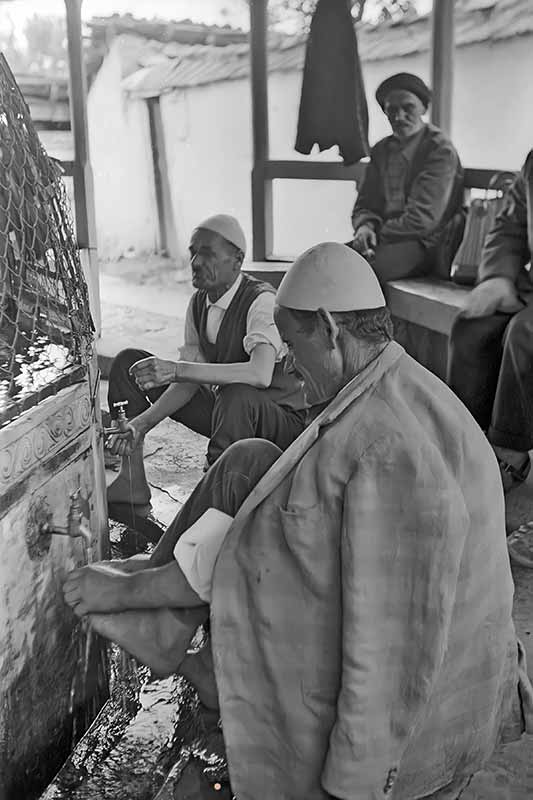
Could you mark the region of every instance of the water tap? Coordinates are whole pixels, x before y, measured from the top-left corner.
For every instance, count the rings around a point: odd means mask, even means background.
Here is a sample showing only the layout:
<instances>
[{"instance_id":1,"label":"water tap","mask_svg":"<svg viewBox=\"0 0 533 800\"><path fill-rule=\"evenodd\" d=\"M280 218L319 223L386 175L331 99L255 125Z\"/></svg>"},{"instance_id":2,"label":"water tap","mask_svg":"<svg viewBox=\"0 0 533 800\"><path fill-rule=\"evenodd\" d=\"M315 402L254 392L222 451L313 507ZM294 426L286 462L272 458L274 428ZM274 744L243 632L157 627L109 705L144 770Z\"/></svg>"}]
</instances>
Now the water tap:
<instances>
[{"instance_id":1,"label":"water tap","mask_svg":"<svg viewBox=\"0 0 533 800\"><path fill-rule=\"evenodd\" d=\"M126 415L125 409L128 405L128 401L120 401L113 404L113 408L118 408L118 415L116 421L117 424L113 427L108 428L104 428L104 435L107 437L119 433L126 434L131 437L131 429L128 425L128 419ZM105 441L105 446L108 447L108 438Z\"/></svg>"},{"instance_id":2,"label":"water tap","mask_svg":"<svg viewBox=\"0 0 533 800\"><path fill-rule=\"evenodd\" d=\"M118 408L118 412L117 421L119 430L123 433L128 432L128 421L125 410L128 404L128 401L120 401L113 404L113 407Z\"/></svg>"},{"instance_id":3,"label":"water tap","mask_svg":"<svg viewBox=\"0 0 533 800\"><path fill-rule=\"evenodd\" d=\"M67 517L67 523L66 527L54 525L49 522L42 522L39 527L39 533L42 535L60 535L75 538L81 537L84 539L88 549L90 549L92 544L92 534L87 524L84 520L84 514L83 507L85 502L81 496L81 491L79 487L76 491L70 494L71 501Z\"/></svg>"}]
</instances>

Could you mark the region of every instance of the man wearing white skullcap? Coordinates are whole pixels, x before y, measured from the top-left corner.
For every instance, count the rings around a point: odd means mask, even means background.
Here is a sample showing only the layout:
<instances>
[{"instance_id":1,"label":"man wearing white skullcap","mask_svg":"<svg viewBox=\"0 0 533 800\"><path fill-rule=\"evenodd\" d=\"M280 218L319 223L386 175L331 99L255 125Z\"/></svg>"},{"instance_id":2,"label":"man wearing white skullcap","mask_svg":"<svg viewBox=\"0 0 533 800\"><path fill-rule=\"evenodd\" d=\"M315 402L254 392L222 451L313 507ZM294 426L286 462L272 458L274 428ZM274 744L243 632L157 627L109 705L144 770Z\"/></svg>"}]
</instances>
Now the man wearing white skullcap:
<instances>
[{"instance_id":1,"label":"man wearing white skullcap","mask_svg":"<svg viewBox=\"0 0 533 800\"><path fill-rule=\"evenodd\" d=\"M232 442L243 438L256 437L268 439L284 450L303 430L306 419L305 401L300 382L284 369L284 349L273 318L275 292L271 286L241 273L241 268L246 249L245 237L239 222L229 214L219 214L202 221L193 232L189 248L193 285L196 289L186 313L184 344L176 361L162 360L143 350L129 349L120 352L111 366L108 398L111 417L117 418L118 408L115 404L126 401L129 424L123 432L113 433L107 441L109 451L123 457L120 473L108 489L109 516L130 524L150 535L153 527L149 514L150 490L145 476L142 445L145 434L167 416L208 437L206 470Z\"/></svg>"},{"instance_id":2,"label":"man wearing white skullcap","mask_svg":"<svg viewBox=\"0 0 533 800\"><path fill-rule=\"evenodd\" d=\"M230 446L200 483L147 562L150 569L120 574L89 566L69 577L64 595L79 616L87 615L94 628L160 672L178 669L198 685L202 699L220 712L233 795L264 800L369 800L373 798L456 800L502 736L518 739L525 726L532 732L532 690L512 621L513 584L506 549L503 495L497 462L479 427L452 392L393 341L391 321L378 281L366 260L342 244L323 243L309 250L294 262L278 289L275 317L295 370L303 379L310 403L323 403L323 409L285 453L267 441L247 440ZM184 655L201 616L202 602L211 608L211 648L198 656Z\"/></svg>"}]
</instances>

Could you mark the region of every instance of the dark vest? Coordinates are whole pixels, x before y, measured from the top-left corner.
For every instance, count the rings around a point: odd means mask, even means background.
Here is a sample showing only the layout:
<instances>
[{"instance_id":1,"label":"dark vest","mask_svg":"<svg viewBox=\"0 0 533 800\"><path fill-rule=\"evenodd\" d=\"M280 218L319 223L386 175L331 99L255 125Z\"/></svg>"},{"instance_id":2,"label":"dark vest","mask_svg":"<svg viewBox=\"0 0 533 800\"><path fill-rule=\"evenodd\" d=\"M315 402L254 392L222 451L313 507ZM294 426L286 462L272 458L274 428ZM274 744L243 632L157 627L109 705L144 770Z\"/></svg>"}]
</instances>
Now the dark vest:
<instances>
[{"instance_id":1,"label":"dark vest","mask_svg":"<svg viewBox=\"0 0 533 800\"><path fill-rule=\"evenodd\" d=\"M243 346L243 341L247 333L247 316L249 308L258 296L264 292L275 293L273 286L243 274L241 283L222 319L216 341L213 345L207 338L206 329L208 309L207 302L207 292L199 289L193 297L192 304L193 320L198 333L200 350L208 363L226 364L246 362L250 359ZM285 359L276 363L270 387L263 390L279 405L302 410L306 405L300 381L293 375L285 372Z\"/></svg>"}]
</instances>

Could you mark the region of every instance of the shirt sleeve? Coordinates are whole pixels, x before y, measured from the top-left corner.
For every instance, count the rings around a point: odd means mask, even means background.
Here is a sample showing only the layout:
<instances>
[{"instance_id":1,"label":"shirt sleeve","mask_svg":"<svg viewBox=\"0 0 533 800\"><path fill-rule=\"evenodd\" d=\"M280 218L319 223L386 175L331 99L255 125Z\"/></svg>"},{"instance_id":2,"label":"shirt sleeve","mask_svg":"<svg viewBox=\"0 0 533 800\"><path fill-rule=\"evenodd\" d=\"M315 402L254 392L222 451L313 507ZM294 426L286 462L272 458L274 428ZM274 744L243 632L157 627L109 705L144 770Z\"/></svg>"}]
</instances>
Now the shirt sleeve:
<instances>
[{"instance_id":1,"label":"shirt sleeve","mask_svg":"<svg viewBox=\"0 0 533 800\"><path fill-rule=\"evenodd\" d=\"M270 344L276 352L276 361L281 361L286 354L286 348L282 341L274 320L273 311L274 313L275 296L272 292L264 291L256 298L249 308L247 316L247 333L243 340L243 346L245 351L249 356L258 344Z\"/></svg>"},{"instance_id":2,"label":"shirt sleeve","mask_svg":"<svg viewBox=\"0 0 533 800\"><path fill-rule=\"evenodd\" d=\"M194 321L192 309L192 300L187 307L184 330L184 344L178 350L178 354L179 360L195 363L205 363L206 360L201 352L198 333Z\"/></svg>"}]
</instances>

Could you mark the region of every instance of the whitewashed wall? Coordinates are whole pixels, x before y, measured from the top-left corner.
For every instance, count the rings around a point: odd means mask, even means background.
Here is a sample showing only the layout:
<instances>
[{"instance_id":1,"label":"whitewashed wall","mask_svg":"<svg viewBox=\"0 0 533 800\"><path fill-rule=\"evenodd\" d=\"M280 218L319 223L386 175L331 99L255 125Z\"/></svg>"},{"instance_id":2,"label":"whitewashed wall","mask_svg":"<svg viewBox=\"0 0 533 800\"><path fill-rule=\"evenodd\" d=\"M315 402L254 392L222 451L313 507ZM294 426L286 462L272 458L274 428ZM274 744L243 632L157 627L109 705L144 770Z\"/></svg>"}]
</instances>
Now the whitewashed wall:
<instances>
[{"instance_id":1,"label":"whitewashed wall","mask_svg":"<svg viewBox=\"0 0 533 800\"><path fill-rule=\"evenodd\" d=\"M122 70L119 48L112 48L96 77L88 96L89 142L94 176L98 255L105 259L117 259L130 249L138 253L151 252L158 247L157 213L147 107L145 102L129 100L121 90Z\"/></svg>"},{"instance_id":2,"label":"whitewashed wall","mask_svg":"<svg viewBox=\"0 0 533 800\"><path fill-rule=\"evenodd\" d=\"M250 85L246 79L169 93L161 98L173 208L178 244L177 258L184 260L190 231L204 216L223 211L238 216L251 243L251 190L252 145ZM465 166L517 169L533 143L533 110L530 77L533 73L533 36L523 36L495 44L485 43L457 49L452 135ZM100 87L92 88L89 106L92 154L95 170L99 244L104 253L124 251L131 246L145 251L158 239L147 118L143 101L129 101L121 97L116 85L117 66L107 63L99 75ZM346 240L350 235L350 214L355 195L354 185L347 182L276 181L274 185L274 248L277 255L292 255L323 239ZM273 73L269 79L271 158L306 158L293 152L301 84L301 73ZM373 98L376 87L384 77L399 71L412 71L429 80L429 53L363 64L371 120L370 131L371 143L388 133L387 122ZM104 88L108 97L107 133L101 122ZM338 159L336 148L312 158Z\"/></svg>"}]
</instances>

